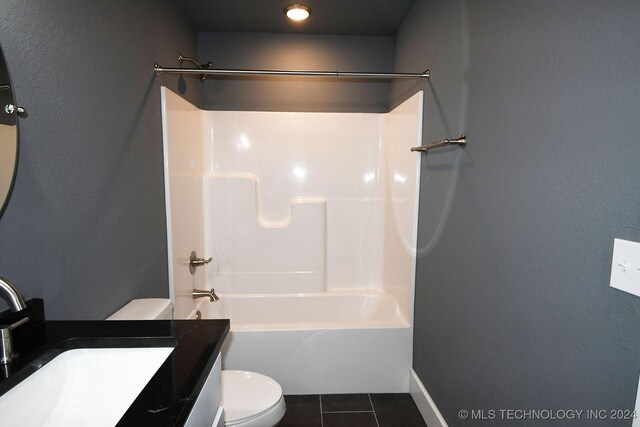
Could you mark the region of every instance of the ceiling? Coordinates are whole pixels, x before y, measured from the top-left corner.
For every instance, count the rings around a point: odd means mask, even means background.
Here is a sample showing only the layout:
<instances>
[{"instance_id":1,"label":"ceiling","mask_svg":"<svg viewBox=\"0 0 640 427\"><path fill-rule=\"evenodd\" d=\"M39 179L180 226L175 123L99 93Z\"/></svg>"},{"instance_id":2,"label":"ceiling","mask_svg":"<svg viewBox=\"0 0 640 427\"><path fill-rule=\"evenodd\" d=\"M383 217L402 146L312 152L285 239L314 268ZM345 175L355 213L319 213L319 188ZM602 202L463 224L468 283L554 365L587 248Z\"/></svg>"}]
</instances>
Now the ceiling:
<instances>
[{"instance_id":1,"label":"ceiling","mask_svg":"<svg viewBox=\"0 0 640 427\"><path fill-rule=\"evenodd\" d=\"M272 32L380 36L393 36L410 10L417 0L298 0L297 2L311 7L312 13L309 19L301 23L296 23L288 19L283 12L284 7L297 1L293 0L174 0L180 10L198 32Z\"/></svg>"}]
</instances>

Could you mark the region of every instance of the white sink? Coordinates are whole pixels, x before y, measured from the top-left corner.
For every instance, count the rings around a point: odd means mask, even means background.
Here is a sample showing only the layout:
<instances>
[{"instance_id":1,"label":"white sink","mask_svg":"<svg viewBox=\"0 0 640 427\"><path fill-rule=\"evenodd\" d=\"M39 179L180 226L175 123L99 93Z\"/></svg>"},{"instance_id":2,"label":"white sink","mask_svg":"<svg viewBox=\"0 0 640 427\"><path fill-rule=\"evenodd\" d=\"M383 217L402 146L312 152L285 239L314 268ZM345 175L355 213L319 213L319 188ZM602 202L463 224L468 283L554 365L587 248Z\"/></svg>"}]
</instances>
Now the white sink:
<instances>
[{"instance_id":1,"label":"white sink","mask_svg":"<svg viewBox=\"0 0 640 427\"><path fill-rule=\"evenodd\" d=\"M119 420L172 351L173 347L159 347L157 348L121 348L77 349L64 352L0 397L0 426L66 426L90 426L95 427L116 425Z\"/></svg>"}]
</instances>

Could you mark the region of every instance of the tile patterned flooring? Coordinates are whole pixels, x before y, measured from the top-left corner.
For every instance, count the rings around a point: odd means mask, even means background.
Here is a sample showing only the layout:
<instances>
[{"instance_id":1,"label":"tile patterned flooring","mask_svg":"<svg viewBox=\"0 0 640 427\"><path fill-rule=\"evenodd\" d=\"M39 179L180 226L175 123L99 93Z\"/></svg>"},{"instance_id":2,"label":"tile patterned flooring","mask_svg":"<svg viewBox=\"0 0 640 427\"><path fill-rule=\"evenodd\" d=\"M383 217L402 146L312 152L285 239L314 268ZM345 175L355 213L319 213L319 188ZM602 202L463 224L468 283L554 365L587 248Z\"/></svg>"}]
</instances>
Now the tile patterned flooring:
<instances>
[{"instance_id":1,"label":"tile patterned flooring","mask_svg":"<svg viewBox=\"0 0 640 427\"><path fill-rule=\"evenodd\" d=\"M287 412L278 427L427 427L409 394L335 394L333 395L286 395L285 400L287 407Z\"/></svg>"}]
</instances>

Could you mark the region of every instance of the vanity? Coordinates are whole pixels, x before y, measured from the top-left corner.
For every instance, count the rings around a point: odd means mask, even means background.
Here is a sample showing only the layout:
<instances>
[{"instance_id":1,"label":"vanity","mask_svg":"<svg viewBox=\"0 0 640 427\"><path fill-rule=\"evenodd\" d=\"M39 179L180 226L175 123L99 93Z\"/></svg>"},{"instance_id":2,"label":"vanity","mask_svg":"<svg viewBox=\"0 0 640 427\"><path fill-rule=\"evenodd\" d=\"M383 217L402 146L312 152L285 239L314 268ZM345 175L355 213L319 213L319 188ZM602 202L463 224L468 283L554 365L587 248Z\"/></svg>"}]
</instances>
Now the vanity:
<instances>
[{"instance_id":1,"label":"vanity","mask_svg":"<svg viewBox=\"0 0 640 427\"><path fill-rule=\"evenodd\" d=\"M8 303L10 310L0 313L0 426L22 427L57 426L71 427L154 426L222 427L224 423L221 402L221 348L231 326L227 320L45 321L43 300L37 298L25 302L15 286L7 279L0 277L0 297ZM19 122L28 115L26 109L17 105L7 66L0 50L0 218L4 213L14 188L19 150Z\"/></svg>"},{"instance_id":2,"label":"vanity","mask_svg":"<svg viewBox=\"0 0 640 427\"><path fill-rule=\"evenodd\" d=\"M17 404L6 402L7 410L0 419L0 425L40 425L37 416L50 422L67 409L78 413L67 414L66 425L171 426L223 426L221 400L221 363L220 350L229 330L229 320L161 320L139 321L44 321L43 300L33 299L27 302L27 309L17 313L4 312L0 314L0 323L14 323L19 316L29 315L30 321L13 330L14 346L20 357L3 367L0 376L0 411L5 400L21 387L29 394L13 398ZM138 373L147 370L149 378L138 379L139 392L135 390L130 402L121 402L121 414L117 413L117 405L109 401L109 395L120 398L131 391L126 388ZM32 417L33 424L11 421L11 415ZM90 405L96 403L98 410L91 410L76 402L83 397ZM81 396L67 396L66 389L82 391ZM38 381L40 375L41 383L28 388L27 381ZM75 416L82 417L74 424L68 421ZM48 385L52 396L42 396L37 393L47 393ZM68 383L80 381L74 387L68 387ZM123 387L115 393L109 387ZM104 351L111 352L101 360ZM58 372L46 373L45 369ZM71 408L62 408L70 403Z\"/></svg>"}]
</instances>

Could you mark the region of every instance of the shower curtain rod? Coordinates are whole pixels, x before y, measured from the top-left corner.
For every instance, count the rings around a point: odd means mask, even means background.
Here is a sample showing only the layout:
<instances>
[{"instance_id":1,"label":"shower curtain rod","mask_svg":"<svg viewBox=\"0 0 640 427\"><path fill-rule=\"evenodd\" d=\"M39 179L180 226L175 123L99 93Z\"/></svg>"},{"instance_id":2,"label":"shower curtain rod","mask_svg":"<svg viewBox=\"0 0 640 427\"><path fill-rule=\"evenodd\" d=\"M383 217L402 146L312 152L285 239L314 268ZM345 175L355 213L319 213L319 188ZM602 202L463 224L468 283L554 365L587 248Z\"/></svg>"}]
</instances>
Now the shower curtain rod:
<instances>
[{"instance_id":1,"label":"shower curtain rod","mask_svg":"<svg viewBox=\"0 0 640 427\"><path fill-rule=\"evenodd\" d=\"M157 75L164 74L194 74L203 76L212 75L243 76L269 75L272 76L303 76L336 77L359 78L386 79L398 79L421 78L427 80L430 76L430 71L426 70L421 73L381 73L359 72L318 71L286 70L261 70L239 69L230 69L168 68L155 64L154 69Z\"/></svg>"},{"instance_id":2,"label":"shower curtain rod","mask_svg":"<svg viewBox=\"0 0 640 427\"><path fill-rule=\"evenodd\" d=\"M427 70L421 73L381 73L359 72L318 71L286 70L261 70L239 69L188 68L166 68L156 63L153 68L157 75L164 74L190 74L201 75L202 80L209 75L236 76L259 76L263 75L272 76L305 76L328 77L341 77L363 79L403 79L420 78L428 81L431 71Z\"/></svg>"},{"instance_id":3,"label":"shower curtain rod","mask_svg":"<svg viewBox=\"0 0 640 427\"><path fill-rule=\"evenodd\" d=\"M201 64L193 58L184 56L180 52L178 58L180 65L186 61L193 63L196 68L166 68L158 64L154 64L154 69L156 75L165 74L193 74L200 75L203 81L207 75L240 76L258 76L262 75L279 76L301 76L334 77L384 79L401 79L420 78L426 80L430 79L430 70L426 70L421 73L378 73L356 72L320 71L286 70L261 70L239 69L214 69L212 62Z\"/></svg>"}]
</instances>

